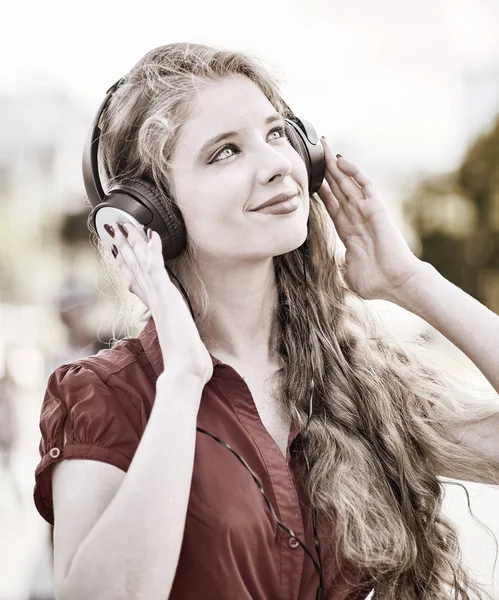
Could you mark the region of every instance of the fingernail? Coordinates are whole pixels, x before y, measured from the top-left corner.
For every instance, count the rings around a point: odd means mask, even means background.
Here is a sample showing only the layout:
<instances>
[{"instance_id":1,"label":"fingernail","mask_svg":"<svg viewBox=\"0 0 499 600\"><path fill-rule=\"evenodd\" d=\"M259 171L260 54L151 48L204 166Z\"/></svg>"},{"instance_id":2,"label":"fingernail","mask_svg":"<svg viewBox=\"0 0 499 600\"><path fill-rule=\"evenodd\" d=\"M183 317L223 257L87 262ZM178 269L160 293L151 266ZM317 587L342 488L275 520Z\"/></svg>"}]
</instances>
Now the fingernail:
<instances>
[{"instance_id":1,"label":"fingernail","mask_svg":"<svg viewBox=\"0 0 499 600\"><path fill-rule=\"evenodd\" d=\"M336 154L336 158L340 158L343 156L340 154Z\"/></svg>"},{"instance_id":2,"label":"fingernail","mask_svg":"<svg viewBox=\"0 0 499 600\"><path fill-rule=\"evenodd\" d=\"M152 229L150 228L147 229L147 234L148 240L152 240Z\"/></svg>"},{"instance_id":3,"label":"fingernail","mask_svg":"<svg viewBox=\"0 0 499 600\"><path fill-rule=\"evenodd\" d=\"M104 227L106 231L110 236L114 238L115 236L115 232L113 228L108 224L104 224Z\"/></svg>"},{"instance_id":4,"label":"fingernail","mask_svg":"<svg viewBox=\"0 0 499 600\"><path fill-rule=\"evenodd\" d=\"M122 234L127 238L128 237L128 233L125 228L120 224L122 223L118 223L117 225Z\"/></svg>"},{"instance_id":5,"label":"fingernail","mask_svg":"<svg viewBox=\"0 0 499 600\"><path fill-rule=\"evenodd\" d=\"M118 251L115 245L113 244L111 247L111 251L115 259L117 257L118 253Z\"/></svg>"}]
</instances>

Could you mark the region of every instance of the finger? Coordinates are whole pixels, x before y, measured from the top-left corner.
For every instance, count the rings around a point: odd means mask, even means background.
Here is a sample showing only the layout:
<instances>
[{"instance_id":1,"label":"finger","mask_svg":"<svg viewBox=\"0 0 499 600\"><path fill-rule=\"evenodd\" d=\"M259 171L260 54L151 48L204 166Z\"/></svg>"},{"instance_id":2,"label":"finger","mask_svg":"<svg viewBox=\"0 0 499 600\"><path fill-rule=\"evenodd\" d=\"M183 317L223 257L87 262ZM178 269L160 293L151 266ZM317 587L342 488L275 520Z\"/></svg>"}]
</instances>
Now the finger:
<instances>
[{"instance_id":1,"label":"finger","mask_svg":"<svg viewBox=\"0 0 499 600\"><path fill-rule=\"evenodd\" d=\"M142 236L132 223L116 223L114 239L118 252L116 259L123 278L126 284L127 290L135 294L144 302L144 286L145 284L143 276L147 263L147 245L141 237Z\"/></svg>"},{"instance_id":2,"label":"finger","mask_svg":"<svg viewBox=\"0 0 499 600\"><path fill-rule=\"evenodd\" d=\"M338 200L340 206L344 207L348 205L349 200L348 198L338 184L335 179L330 172L326 171L325 178L332 192Z\"/></svg>"},{"instance_id":3,"label":"finger","mask_svg":"<svg viewBox=\"0 0 499 600\"><path fill-rule=\"evenodd\" d=\"M148 241L147 248L147 269L151 277L163 276L164 273L168 274L165 268L163 253L162 242L161 238L157 232L151 229L149 229L151 237Z\"/></svg>"},{"instance_id":4,"label":"finger","mask_svg":"<svg viewBox=\"0 0 499 600\"><path fill-rule=\"evenodd\" d=\"M145 267L147 254L147 246L148 242L146 234L141 225L139 229L135 224L127 222L128 223L120 223L120 224L126 232L125 238L134 251L141 264Z\"/></svg>"},{"instance_id":5,"label":"finger","mask_svg":"<svg viewBox=\"0 0 499 600\"><path fill-rule=\"evenodd\" d=\"M335 215L340 208L340 204L338 200L331 190L331 189L326 179L324 179L322 183L320 188L317 193L323 202L330 213L330 214Z\"/></svg>"},{"instance_id":6,"label":"finger","mask_svg":"<svg viewBox=\"0 0 499 600\"><path fill-rule=\"evenodd\" d=\"M337 162L325 138L320 138L323 145L326 164L325 178L332 192L338 200L340 206L345 206L347 203L347 198L337 183L333 174L335 172L341 174L336 163Z\"/></svg>"},{"instance_id":7,"label":"finger","mask_svg":"<svg viewBox=\"0 0 499 600\"><path fill-rule=\"evenodd\" d=\"M364 190L365 194L366 195L374 193L373 186L373 182L365 173L361 171L357 165L341 156L337 161L337 166L345 173L354 180L357 185Z\"/></svg>"},{"instance_id":8,"label":"finger","mask_svg":"<svg viewBox=\"0 0 499 600\"><path fill-rule=\"evenodd\" d=\"M176 289L165 266L162 244L162 240L158 233L149 228L150 236L148 240L147 279L149 286L155 291L151 295L151 308L156 307L159 311L165 308L156 305L156 300L163 298L176 298Z\"/></svg>"},{"instance_id":9,"label":"finger","mask_svg":"<svg viewBox=\"0 0 499 600\"><path fill-rule=\"evenodd\" d=\"M158 233L150 228L147 230L151 232L151 238L149 239L147 232L142 233L133 223L120 223L127 235L123 235L121 241L122 252L131 272L136 274L136 278L141 280L142 272L147 271L149 278L163 281L166 272L164 262L162 244L162 240ZM131 249L135 254L137 261L133 260L132 256L128 251L127 242ZM135 272L135 262L138 262L138 270ZM139 281L140 285L144 282Z\"/></svg>"},{"instance_id":10,"label":"finger","mask_svg":"<svg viewBox=\"0 0 499 600\"><path fill-rule=\"evenodd\" d=\"M342 171L339 167L338 162L341 158L337 160L324 137L322 140L326 162L326 178L333 192L341 202L361 200L364 194L361 189L351 177Z\"/></svg>"},{"instance_id":11,"label":"finger","mask_svg":"<svg viewBox=\"0 0 499 600\"><path fill-rule=\"evenodd\" d=\"M147 239L146 234L144 229L141 225L139 229L134 223L128 222L124 223L120 222L120 225L124 228L128 235L127 239L131 244L140 243L147 244Z\"/></svg>"},{"instance_id":12,"label":"finger","mask_svg":"<svg viewBox=\"0 0 499 600\"><path fill-rule=\"evenodd\" d=\"M136 275L139 271L146 268L147 260L147 244L144 240L139 232L133 224L129 223L117 223L115 239L115 243L120 253L126 262L131 271ZM125 233L121 230L123 229Z\"/></svg>"},{"instance_id":13,"label":"finger","mask_svg":"<svg viewBox=\"0 0 499 600\"><path fill-rule=\"evenodd\" d=\"M132 271L128 265L122 254L118 248L118 252L114 258L119 269L122 277L125 282L127 290L133 292L134 282L134 277Z\"/></svg>"}]
</instances>

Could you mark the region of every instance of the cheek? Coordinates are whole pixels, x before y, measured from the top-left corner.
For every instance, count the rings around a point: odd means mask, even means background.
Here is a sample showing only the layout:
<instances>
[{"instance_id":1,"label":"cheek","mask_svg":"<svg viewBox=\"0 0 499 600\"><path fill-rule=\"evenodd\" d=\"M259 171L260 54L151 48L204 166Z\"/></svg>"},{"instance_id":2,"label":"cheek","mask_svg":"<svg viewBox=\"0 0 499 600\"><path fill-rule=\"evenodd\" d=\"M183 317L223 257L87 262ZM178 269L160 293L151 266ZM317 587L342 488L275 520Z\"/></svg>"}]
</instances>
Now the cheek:
<instances>
[{"instance_id":1,"label":"cheek","mask_svg":"<svg viewBox=\"0 0 499 600\"><path fill-rule=\"evenodd\" d=\"M234 221L242 214L251 190L251 180L246 174L235 168L228 168L217 172L213 171L213 175L198 177L195 185L185 186L178 196L177 202L185 222L194 225L198 229L209 230L214 227Z\"/></svg>"},{"instance_id":2,"label":"cheek","mask_svg":"<svg viewBox=\"0 0 499 600\"><path fill-rule=\"evenodd\" d=\"M306 166L304 162L299 155L295 151L292 163L293 177L299 184L301 186L304 193L308 193L308 174Z\"/></svg>"},{"instance_id":3,"label":"cheek","mask_svg":"<svg viewBox=\"0 0 499 600\"><path fill-rule=\"evenodd\" d=\"M237 217L234 207L234 199L229 192L230 186L222 186L211 183L202 188L198 186L189 190L189 198L184 197L177 202L182 214L188 235L193 243L202 247L218 245L222 241L221 236L225 231L233 229L236 223L232 223Z\"/></svg>"},{"instance_id":4,"label":"cheek","mask_svg":"<svg viewBox=\"0 0 499 600\"><path fill-rule=\"evenodd\" d=\"M308 175L306 165L305 163L299 154L290 144L286 144L281 150L282 155L287 159L288 159L291 167L290 175L293 180L298 183L303 193L308 193Z\"/></svg>"}]
</instances>

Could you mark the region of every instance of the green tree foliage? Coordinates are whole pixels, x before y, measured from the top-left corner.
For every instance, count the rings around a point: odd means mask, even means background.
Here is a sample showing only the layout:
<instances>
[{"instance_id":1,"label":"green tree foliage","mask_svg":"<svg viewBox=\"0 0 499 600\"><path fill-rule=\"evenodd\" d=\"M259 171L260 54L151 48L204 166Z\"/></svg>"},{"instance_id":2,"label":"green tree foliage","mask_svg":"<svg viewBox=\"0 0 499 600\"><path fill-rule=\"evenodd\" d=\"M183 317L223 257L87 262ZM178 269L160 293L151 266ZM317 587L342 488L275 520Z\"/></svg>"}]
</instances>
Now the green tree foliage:
<instances>
[{"instance_id":1,"label":"green tree foliage","mask_svg":"<svg viewBox=\"0 0 499 600\"><path fill-rule=\"evenodd\" d=\"M420 258L432 264L447 278L499 314L499 115L490 130L480 135L470 146L461 163L455 171L444 175L423 178L404 204L404 213L420 237L421 245Z\"/></svg>"}]
</instances>

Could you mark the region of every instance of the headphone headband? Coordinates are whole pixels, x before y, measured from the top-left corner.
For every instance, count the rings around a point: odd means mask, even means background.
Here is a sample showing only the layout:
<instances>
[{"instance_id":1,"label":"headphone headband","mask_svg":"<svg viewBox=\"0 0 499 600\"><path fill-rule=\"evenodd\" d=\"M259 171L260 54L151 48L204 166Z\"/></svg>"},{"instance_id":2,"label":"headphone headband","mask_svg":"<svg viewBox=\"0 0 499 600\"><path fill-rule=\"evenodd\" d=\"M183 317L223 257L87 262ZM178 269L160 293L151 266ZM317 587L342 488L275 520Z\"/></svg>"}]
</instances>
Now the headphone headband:
<instances>
[{"instance_id":1,"label":"headphone headband","mask_svg":"<svg viewBox=\"0 0 499 600\"><path fill-rule=\"evenodd\" d=\"M85 189L90 202L94 208L101 202L105 202L106 196L100 179L98 167L98 149L100 140L101 132L99 125L100 119L110 100L120 85L124 82L124 78L121 78L106 91L106 95L99 107L86 137L82 159L82 169Z\"/></svg>"}]
</instances>

